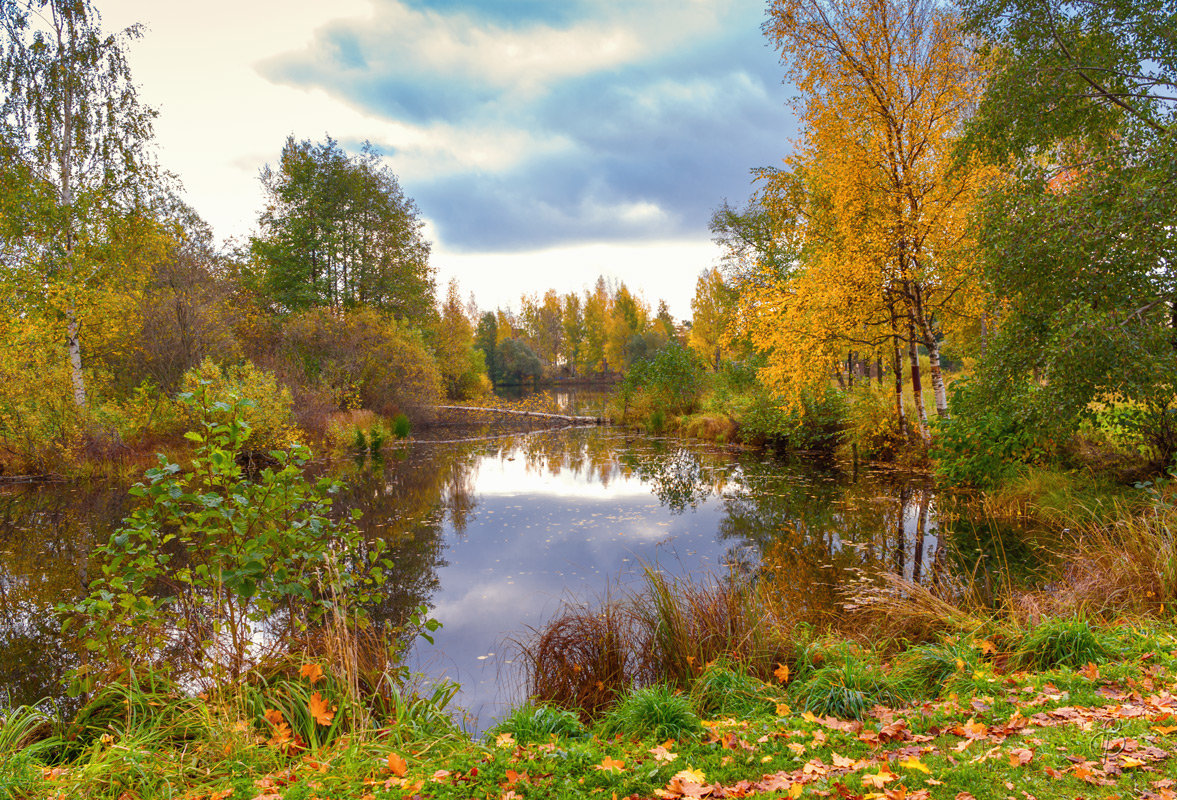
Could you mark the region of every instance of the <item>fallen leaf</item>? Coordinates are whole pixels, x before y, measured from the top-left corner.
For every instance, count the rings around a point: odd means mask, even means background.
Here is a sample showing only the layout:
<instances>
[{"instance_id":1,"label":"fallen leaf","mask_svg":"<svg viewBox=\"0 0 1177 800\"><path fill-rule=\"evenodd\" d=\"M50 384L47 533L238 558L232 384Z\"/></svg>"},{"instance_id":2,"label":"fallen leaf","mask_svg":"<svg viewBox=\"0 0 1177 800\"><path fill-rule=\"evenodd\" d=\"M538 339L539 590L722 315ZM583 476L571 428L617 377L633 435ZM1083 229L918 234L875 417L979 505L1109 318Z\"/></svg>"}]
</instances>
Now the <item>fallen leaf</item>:
<instances>
[{"instance_id":1,"label":"fallen leaf","mask_svg":"<svg viewBox=\"0 0 1177 800\"><path fill-rule=\"evenodd\" d=\"M653 755L656 761L665 762L671 762L678 758L678 754L672 752L662 745L658 745L648 751Z\"/></svg>"},{"instance_id":2,"label":"fallen leaf","mask_svg":"<svg viewBox=\"0 0 1177 800\"><path fill-rule=\"evenodd\" d=\"M495 745L500 748L510 748L516 746L516 742L511 733L503 733L496 736Z\"/></svg>"},{"instance_id":3,"label":"fallen leaf","mask_svg":"<svg viewBox=\"0 0 1177 800\"><path fill-rule=\"evenodd\" d=\"M386 766L389 772L399 777L404 777L407 772L407 764L404 758L395 753L390 753L387 758Z\"/></svg>"},{"instance_id":4,"label":"fallen leaf","mask_svg":"<svg viewBox=\"0 0 1177 800\"><path fill-rule=\"evenodd\" d=\"M789 680L790 672L789 667L786 665L778 662L777 668L772 672L776 676L780 683L785 683Z\"/></svg>"},{"instance_id":5,"label":"fallen leaf","mask_svg":"<svg viewBox=\"0 0 1177 800\"><path fill-rule=\"evenodd\" d=\"M308 705L308 709L312 717L319 725L326 726L331 725L335 714L335 708L329 708L326 700L317 691L309 698Z\"/></svg>"},{"instance_id":6,"label":"fallen leaf","mask_svg":"<svg viewBox=\"0 0 1177 800\"><path fill-rule=\"evenodd\" d=\"M1025 748L1016 748L1010 751L1009 760L1011 766L1020 766L1029 763L1033 757L1033 751Z\"/></svg>"},{"instance_id":7,"label":"fallen leaf","mask_svg":"<svg viewBox=\"0 0 1177 800\"><path fill-rule=\"evenodd\" d=\"M613 759L607 755L600 764L594 766L594 768L598 770L609 771L623 771L625 761Z\"/></svg>"},{"instance_id":8,"label":"fallen leaf","mask_svg":"<svg viewBox=\"0 0 1177 800\"><path fill-rule=\"evenodd\" d=\"M864 785L874 788L883 788L886 784L895 780L897 776L885 769L876 774L864 773L861 777Z\"/></svg>"},{"instance_id":9,"label":"fallen leaf","mask_svg":"<svg viewBox=\"0 0 1177 800\"><path fill-rule=\"evenodd\" d=\"M930 775L932 771L921 761L915 757L911 757L898 763L898 765L904 768L916 770L923 772Z\"/></svg>"},{"instance_id":10,"label":"fallen leaf","mask_svg":"<svg viewBox=\"0 0 1177 800\"><path fill-rule=\"evenodd\" d=\"M324 678L324 674L320 666L314 663L309 663L302 666L300 670L300 676L308 678L309 682L313 685Z\"/></svg>"},{"instance_id":11,"label":"fallen leaf","mask_svg":"<svg viewBox=\"0 0 1177 800\"><path fill-rule=\"evenodd\" d=\"M1100 676L1098 668L1093 662L1088 662L1085 667L1078 670L1079 674L1091 681L1097 680Z\"/></svg>"}]
</instances>

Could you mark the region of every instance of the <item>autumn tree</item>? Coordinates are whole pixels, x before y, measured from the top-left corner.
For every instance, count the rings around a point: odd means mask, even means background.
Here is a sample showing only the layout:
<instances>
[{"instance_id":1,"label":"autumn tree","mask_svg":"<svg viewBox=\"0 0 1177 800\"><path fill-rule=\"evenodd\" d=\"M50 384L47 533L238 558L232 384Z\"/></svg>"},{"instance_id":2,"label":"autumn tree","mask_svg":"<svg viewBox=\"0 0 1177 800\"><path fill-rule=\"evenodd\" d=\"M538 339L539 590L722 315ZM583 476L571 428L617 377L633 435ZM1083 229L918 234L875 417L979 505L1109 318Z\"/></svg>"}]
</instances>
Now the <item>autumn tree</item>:
<instances>
[{"instance_id":1,"label":"autumn tree","mask_svg":"<svg viewBox=\"0 0 1177 800\"><path fill-rule=\"evenodd\" d=\"M87 322L102 325L93 294L116 276L120 263L103 249L109 221L133 207L150 174L146 153L154 112L139 102L126 59L126 46L141 34L137 25L114 35L103 32L99 13L88 0L29 0L3 3L4 42L0 72L5 92L2 106L4 147L9 165L37 187L31 192L42 204L7 241L4 280L16 289L26 310L39 310L60 325L74 401L79 408L88 402L83 366L82 329Z\"/></svg>"},{"instance_id":2,"label":"autumn tree","mask_svg":"<svg viewBox=\"0 0 1177 800\"><path fill-rule=\"evenodd\" d=\"M978 294L966 215L986 175L970 159L957 157L954 151L961 127L979 96L981 76L972 49L966 46L955 11L932 0L899 4L885 0L772 0L764 30L781 54L787 77L798 87L802 137L797 153L783 169L765 172L766 191L803 247L799 259L781 275L766 276L776 294L761 298L752 314L757 345L770 354L769 378L788 385L803 362L825 362L851 342L875 349L888 340L919 343L927 351L937 412L947 417L948 407L940 361L941 339L955 318L972 314Z\"/></svg>"},{"instance_id":3,"label":"autumn tree","mask_svg":"<svg viewBox=\"0 0 1177 800\"><path fill-rule=\"evenodd\" d=\"M691 301L692 321L688 343L704 362L717 370L727 351L727 345L732 333L731 328L738 298L737 292L726 284L718 268L713 268L700 274L697 280L695 294Z\"/></svg>"}]
</instances>

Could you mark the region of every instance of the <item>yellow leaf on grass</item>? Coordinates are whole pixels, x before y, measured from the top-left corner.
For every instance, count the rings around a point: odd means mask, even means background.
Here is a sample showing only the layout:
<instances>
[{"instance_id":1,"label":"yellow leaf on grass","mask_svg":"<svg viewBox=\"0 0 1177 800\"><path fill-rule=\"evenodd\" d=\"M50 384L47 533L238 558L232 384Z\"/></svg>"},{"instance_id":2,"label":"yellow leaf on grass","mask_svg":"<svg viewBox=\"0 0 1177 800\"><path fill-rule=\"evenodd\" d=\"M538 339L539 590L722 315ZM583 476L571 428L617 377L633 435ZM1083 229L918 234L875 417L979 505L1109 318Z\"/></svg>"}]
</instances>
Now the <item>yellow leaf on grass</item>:
<instances>
[{"instance_id":1,"label":"yellow leaf on grass","mask_svg":"<svg viewBox=\"0 0 1177 800\"><path fill-rule=\"evenodd\" d=\"M878 774L866 773L862 774L862 781L865 786L876 788L882 788L888 783L893 781L897 778L895 774L885 770L880 770Z\"/></svg>"},{"instance_id":2,"label":"yellow leaf on grass","mask_svg":"<svg viewBox=\"0 0 1177 800\"><path fill-rule=\"evenodd\" d=\"M930 775L932 771L921 761L917 757L912 757L898 762L899 766L909 769L920 771Z\"/></svg>"},{"instance_id":3,"label":"yellow leaf on grass","mask_svg":"<svg viewBox=\"0 0 1177 800\"><path fill-rule=\"evenodd\" d=\"M681 782L688 783L686 782L702 785L707 784L706 776L701 770L688 768L680 771L673 776L672 780L676 779Z\"/></svg>"},{"instance_id":4,"label":"yellow leaf on grass","mask_svg":"<svg viewBox=\"0 0 1177 800\"><path fill-rule=\"evenodd\" d=\"M309 698L308 705L308 710L313 718L319 725L328 726L332 724L335 712L335 708L329 708L327 701L317 691Z\"/></svg>"},{"instance_id":5,"label":"yellow leaf on grass","mask_svg":"<svg viewBox=\"0 0 1177 800\"><path fill-rule=\"evenodd\" d=\"M656 761L670 762L678 758L678 754L672 752L662 745L658 745L648 751L653 755Z\"/></svg>"},{"instance_id":6,"label":"yellow leaf on grass","mask_svg":"<svg viewBox=\"0 0 1177 800\"><path fill-rule=\"evenodd\" d=\"M803 790L803 784L799 783L793 783L790 787L788 794L790 798L797 798L801 797Z\"/></svg>"},{"instance_id":7,"label":"yellow leaf on grass","mask_svg":"<svg viewBox=\"0 0 1177 800\"><path fill-rule=\"evenodd\" d=\"M790 671L788 666L778 662L777 668L773 673L781 683L786 683L788 680L790 675Z\"/></svg>"},{"instance_id":8,"label":"yellow leaf on grass","mask_svg":"<svg viewBox=\"0 0 1177 800\"><path fill-rule=\"evenodd\" d=\"M516 746L516 742L511 733L502 733L497 736L495 740L496 746L502 748L508 748Z\"/></svg>"},{"instance_id":9,"label":"yellow leaf on grass","mask_svg":"<svg viewBox=\"0 0 1177 800\"><path fill-rule=\"evenodd\" d=\"M390 753L387 758L386 766L389 772L399 777L404 777L407 772L407 764L404 758L396 753Z\"/></svg>"},{"instance_id":10,"label":"yellow leaf on grass","mask_svg":"<svg viewBox=\"0 0 1177 800\"><path fill-rule=\"evenodd\" d=\"M300 670L300 676L307 678L312 685L313 685L324 678L324 674L320 666L314 663L309 663L302 666Z\"/></svg>"}]
</instances>

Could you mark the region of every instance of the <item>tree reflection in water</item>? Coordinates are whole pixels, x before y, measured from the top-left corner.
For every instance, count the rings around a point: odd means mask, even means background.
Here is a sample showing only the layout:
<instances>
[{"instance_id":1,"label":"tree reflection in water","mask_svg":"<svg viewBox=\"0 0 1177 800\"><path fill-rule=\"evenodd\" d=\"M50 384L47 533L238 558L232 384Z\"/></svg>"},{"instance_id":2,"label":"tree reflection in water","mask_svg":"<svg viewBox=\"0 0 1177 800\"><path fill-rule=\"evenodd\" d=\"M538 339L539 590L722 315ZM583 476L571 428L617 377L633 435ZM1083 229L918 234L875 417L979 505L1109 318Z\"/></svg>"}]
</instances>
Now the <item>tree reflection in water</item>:
<instances>
[{"instance_id":1,"label":"tree reflection in water","mask_svg":"<svg viewBox=\"0 0 1177 800\"><path fill-rule=\"evenodd\" d=\"M1025 580L1042 560L1027 532L975 521L966 500L941 497L924 476L895 472L846 473L831 465L782 461L763 454L603 429L582 428L466 443L411 443L377 461L348 466L341 476L348 487L336 498L334 514L362 511L360 525L369 540L385 539L393 566L383 597L370 611L373 618L399 628L418 605L429 605L445 625L437 642L455 676L470 684L461 700L473 706L490 703L494 685L513 682L508 662L487 657L503 638L543 622L570 591L583 597L637 581L646 562L674 575L772 568L787 599L819 612L836 610L848 582L886 570L923 583L965 573L994 590L1003 580ZM86 555L129 511L125 486L27 487L0 492L0 671L1 703L25 702L54 694L73 659L51 614L55 603L78 596L86 582Z\"/></svg>"}]
</instances>

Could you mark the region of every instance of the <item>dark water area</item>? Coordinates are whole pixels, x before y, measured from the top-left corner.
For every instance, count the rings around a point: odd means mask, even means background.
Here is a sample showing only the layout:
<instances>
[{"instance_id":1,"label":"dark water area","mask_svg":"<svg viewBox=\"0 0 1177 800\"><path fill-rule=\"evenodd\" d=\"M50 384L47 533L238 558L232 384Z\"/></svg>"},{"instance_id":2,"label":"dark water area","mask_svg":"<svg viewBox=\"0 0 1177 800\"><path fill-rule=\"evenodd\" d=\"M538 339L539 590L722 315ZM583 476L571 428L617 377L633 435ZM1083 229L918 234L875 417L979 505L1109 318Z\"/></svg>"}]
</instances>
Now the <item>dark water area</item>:
<instances>
[{"instance_id":1,"label":"dark water area","mask_svg":"<svg viewBox=\"0 0 1177 800\"><path fill-rule=\"evenodd\" d=\"M926 476L885 471L850 471L829 463L778 459L769 454L674 439L660 439L612 428L580 428L519 434L482 441L409 443L379 461L348 465L341 476L347 485L336 508L362 510L361 526L369 538L388 541L394 566L374 616L397 625L420 603L443 624L432 645L419 641L408 654L409 664L428 683L450 678L462 685L455 702L466 711L466 724L481 729L523 696L515 641L551 617L568 598L590 600L638 585L647 566L678 576L724 574L730 569L752 570L769 558L786 569L804 602L833 605L846 582L874 572L893 571L919 582L966 574L981 584L1034 583L1044 565L1034 532L973 522L966 503L938 495ZM61 679L74 660L59 631L53 608L82 594L87 577L87 557L131 509L125 487L104 485L0 487L0 706L61 695Z\"/></svg>"}]
</instances>

